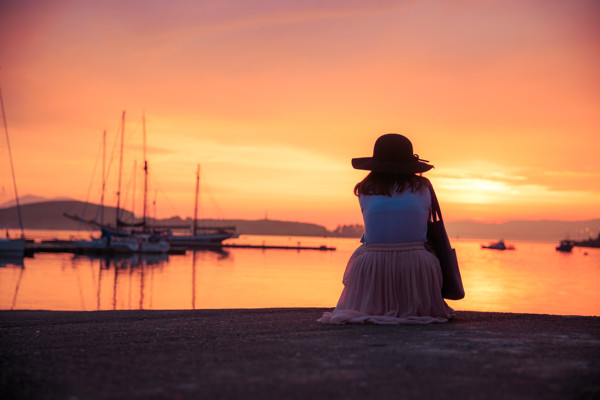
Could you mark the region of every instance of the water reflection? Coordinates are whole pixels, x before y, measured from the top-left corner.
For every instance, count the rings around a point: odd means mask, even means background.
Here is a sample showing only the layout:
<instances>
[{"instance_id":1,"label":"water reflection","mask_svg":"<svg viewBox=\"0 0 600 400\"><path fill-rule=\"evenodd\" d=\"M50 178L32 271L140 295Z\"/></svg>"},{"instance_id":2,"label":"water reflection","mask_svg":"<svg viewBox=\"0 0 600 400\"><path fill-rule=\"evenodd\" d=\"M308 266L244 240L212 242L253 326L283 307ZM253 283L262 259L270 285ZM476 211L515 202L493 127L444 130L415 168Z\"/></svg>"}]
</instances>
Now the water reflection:
<instances>
[{"instance_id":1,"label":"water reflection","mask_svg":"<svg viewBox=\"0 0 600 400\"><path fill-rule=\"evenodd\" d=\"M102 309L102 296L107 291L102 289L104 284L112 289L111 305L113 310L118 309L118 295L124 285L127 285L127 308L134 308L132 291L134 285L139 285L138 308L144 309L145 289L149 273L152 280L154 276L154 269L158 268L161 269L167 265L168 259L168 255L164 254L135 254L126 256L97 256L77 255L72 258L72 267L77 268L81 265L89 264L91 269L97 264L98 270L97 275L96 308L98 310ZM79 287L81 291L82 286L81 281L79 281ZM85 296L82 292L81 297Z\"/></svg>"},{"instance_id":2,"label":"water reflection","mask_svg":"<svg viewBox=\"0 0 600 400\"><path fill-rule=\"evenodd\" d=\"M25 257L0 255L0 268L5 267L24 267L24 258Z\"/></svg>"},{"instance_id":3,"label":"water reflection","mask_svg":"<svg viewBox=\"0 0 600 400\"><path fill-rule=\"evenodd\" d=\"M191 309L196 309L196 297L197 265L197 261L207 250L218 255L217 260L223 260L229 257L230 253L221 248L221 249L214 248L216 249L211 249L199 250L197 249L192 251L192 273L191 280L192 286L191 291L192 295L191 304Z\"/></svg>"},{"instance_id":4,"label":"water reflection","mask_svg":"<svg viewBox=\"0 0 600 400\"><path fill-rule=\"evenodd\" d=\"M0 309L96 310L257 308L274 307L334 307L342 288L341 278L348 258L357 245L357 240L329 238L325 244L337 247L337 251L262 250L238 248L190 251L182 255L136 255L128 257L76 256L63 253L36 253L33 258L0 260ZM458 310L498 311L590 315L600 315L600 293L596 288L600 273L600 249L575 248L572 253L556 252L554 243L518 242L516 251L502 252L481 249L478 240L453 240L456 247L466 292L466 299L448 302ZM250 237L242 240L281 245L296 244L300 239L303 245L322 245L324 238Z\"/></svg>"},{"instance_id":5,"label":"water reflection","mask_svg":"<svg viewBox=\"0 0 600 400\"><path fill-rule=\"evenodd\" d=\"M564 253L556 251L554 243L528 242L519 242L516 251L501 252L482 249L472 240L461 240L452 243L456 246L464 284L467 295L464 300L449 303L458 309L489 311L557 314L600 315L600 294L594 287L600 276L600 249L575 248L572 253Z\"/></svg>"},{"instance_id":6,"label":"water reflection","mask_svg":"<svg viewBox=\"0 0 600 400\"><path fill-rule=\"evenodd\" d=\"M16 256L0 255L0 268L15 268L19 270L18 276L14 290L11 303L11 310L14 309L16 302L24 270L24 258L21 256Z\"/></svg>"},{"instance_id":7,"label":"water reflection","mask_svg":"<svg viewBox=\"0 0 600 400\"><path fill-rule=\"evenodd\" d=\"M169 264L170 258L187 258L183 256L170 256L166 254L136 254L132 255L77 255L73 256L71 265L74 270L90 268L96 276L94 283L96 287L96 310L116 309L154 309L155 282L157 275L161 279L167 279L165 269ZM191 285L191 308L196 309L196 295L197 263L204 261L206 252L218 260L223 260L229 257L230 252L216 248L190 251L191 257L191 274L189 278ZM78 285L81 292L86 283L78 278ZM80 297L84 298L86 293L81 293Z\"/></svg>"}]
</instances>

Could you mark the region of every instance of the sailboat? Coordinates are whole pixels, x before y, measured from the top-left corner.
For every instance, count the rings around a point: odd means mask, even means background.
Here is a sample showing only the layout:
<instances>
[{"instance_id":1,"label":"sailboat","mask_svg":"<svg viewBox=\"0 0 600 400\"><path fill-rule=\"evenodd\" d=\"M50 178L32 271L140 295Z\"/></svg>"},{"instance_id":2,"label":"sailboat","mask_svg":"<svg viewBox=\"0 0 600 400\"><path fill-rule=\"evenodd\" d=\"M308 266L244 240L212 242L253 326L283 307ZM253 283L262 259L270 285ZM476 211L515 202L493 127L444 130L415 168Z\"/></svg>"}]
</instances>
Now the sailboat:
<instances>
[{"instance_id":1,"label":"sailboat","mask_svg":"<svg viewBox=\"0 0 600 400\"><path fill-rule=\"evenodd\" d=\"M25 251L25 238L20 205L15 176L14 167L8 132L6 117L1 88L0 89L0 104L2 111L3 120L11 171L18 216L21 233L21 238L15 239L10 238L7 230L6 238L0 238L0 257L24 257Z\"/></svg>"},{"instance_id":2,"label":"sailboat","mask_svg":"<svg viewBox=\"0 0 600 400\"><path fill-rule=\"evenodd\" d=\"M108 244L107 239L104 234L98 238L93 238L90 240L78 240L74 241L76 253L93 254L108 252ZM81 218L67 214L65 214L66 217L93 225L103 229L104 225L104 198L106 182L105 164L106 158L106 130L104 130L103 135L102 166L102 184L100 206L100 223L94 220L86 221Z\"/></svg>"},{"instance_id":3,"label":"sailboat","mask_svg":"<svg viewBox=\"0 0 600 400\"><path fill-rule=\"evenodd\" d=\"M76 242L77 252L90 253L104 252L121 254L138 253L167 253L170 249L170 245L165 234L150 231L146 225L147 183L147 176L148 172L145 148L146 133L145 130L145 117L143 121L144 129L144 164L145 176L144 199L144 208L143 221L140 223L130 224L125 222L120 219L120 206L121 184L125 120L125 112L123 112L122 117L120 152L119 175L117 195L116 218L114 227L93 221L86 221L76 217L65 214L65 216L95 225L101 228L101 237L86 241L80 241ZM142 231L134 231L136 227L141 227ZM104 189L104 170L103 172L103 191Z\"/></svg>"},{"instance_id":4,"label":"sailboat","mask_svg":"<svg viewBox=\"0 0 600 400\"><path fill-rule=\"evenodd\" d=\"M149 229L147 222L147 203L148 181L148 163L146 155L146 125L145 114L143 120L143 145L144 167L144 188L143 207L142 232L137 234L137 238L139 242L140 246L139 252L144 253L165 253L169 251L171 246L166 233Z\"/></svg>"},{"instance_id":5,"label":"sailboat","mask_svg":"<svg viewBox=\"0 0 600 400\"><path fill-rule=\"evenodd\" d=\"M194 216L191 235L189 234L175 234L169 231L169 240L172 245L178 247L196 247L221 246L223 241L233 237L237 237L236 232L236 227L232 226L227 227L207 226L198 226L197 221L197 216L200 180L200 166L198 164L196 176L196 190L194 212Z\"/></svg>"},{"instance_id":6,"label":"sailboat","mask_svg":"<svg viewBox=\"0 0 600 400\"><path fill-rule=\"evenodd\" d=\"M163 232L158 232L149 228L147 224L147 200L148 164L146 154L146 123L144 114L143 121L143 145L144 167L144 177L143 219L141 223L127 224L119 219L119 202L117 205L117 220L116 218L117 233L116 240L111 241L111 249L128 251L128 248L137 246L135 252L148 254L151 253L167 253L171 246L167 238L167 234ZM119 228L124 226L135 227L141 227L141 231L132 230L128 232L126 230L127 235L119 234ZM120 191L120 179L119 181L119 193Z\"/></svg>"}]
</instances>

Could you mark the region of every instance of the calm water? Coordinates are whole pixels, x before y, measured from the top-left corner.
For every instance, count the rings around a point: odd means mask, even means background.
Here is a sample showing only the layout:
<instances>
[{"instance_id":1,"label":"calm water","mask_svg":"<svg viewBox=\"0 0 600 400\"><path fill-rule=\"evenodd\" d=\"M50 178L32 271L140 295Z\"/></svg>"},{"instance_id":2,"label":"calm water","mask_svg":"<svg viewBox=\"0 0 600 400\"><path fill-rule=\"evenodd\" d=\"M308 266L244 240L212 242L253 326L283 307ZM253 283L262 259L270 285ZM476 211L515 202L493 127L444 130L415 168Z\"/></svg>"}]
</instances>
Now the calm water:
<instances>
[{"instance_id":1,"label":"calm water","mask_svg":"<svg viewBox=\"0 0 600 400\"><path fill-rule=\"evenodd\" d=\"M0 309L91 310L253 308L276 307L334 307L342 288L341 280L347 259L358 244L357 239L346 239L264 236L243 236L232 242L277 245L325 245L336 247L338 251L234 249L222 251L189 251L184 255L121 258L117 259L93 258L68 254L37 253L34 258L25 258L22 262L0 261ZM479 245L488 241L460 239L452 242L457 251L467 295L464 300L447 302L457 310L468 310L600 316L600 292L596 289L600 278L600 249L574 248L573 253L566 254L555 251L556 243L514 241L515 251L482 250ZM70 233L31 231L27 236L67 238Z\"/></svg>"}]
</instances>

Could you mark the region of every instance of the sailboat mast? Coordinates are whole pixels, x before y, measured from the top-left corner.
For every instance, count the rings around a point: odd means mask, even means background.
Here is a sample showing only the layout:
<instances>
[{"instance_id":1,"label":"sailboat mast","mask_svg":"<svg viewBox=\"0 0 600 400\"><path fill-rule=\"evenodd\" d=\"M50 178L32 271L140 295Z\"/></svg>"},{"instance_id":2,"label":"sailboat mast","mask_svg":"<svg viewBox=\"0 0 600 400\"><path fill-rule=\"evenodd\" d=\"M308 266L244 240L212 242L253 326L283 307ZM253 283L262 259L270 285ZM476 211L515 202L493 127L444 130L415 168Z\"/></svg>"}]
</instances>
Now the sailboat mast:
<instances>
[{"instance_id":1,"label":"sailboat mast","mask_svg":"<svg viewBox=\"0 0 600 400\"><path fill-rule=\"evenodd\" d=\"M143 229L146 230L147 202L147 196L148 174L148 166L146 156L146 127L145 112L143 115L143 147L144 169L144 175L145 173L144 182L144 187L143 210Z\"/></svg>"},{"instance_id":2,"label":"sailboat mast","mask_svg":"<svg viewBox=\"0 0 600 400\"><path fill-rule=\"evenodd\" d=\"M197 165L196 184L195 203L194 212L193 227L192 232L194 236L196 235L197 231L197 220L198 202L199 196L200 174L200 164Z\"/></svg>"},{"instance_id":3,"label":"sailboat mast","mask_svg":"<svg viewBox=\"0 0 600 400\"><path fill-rule=\"evenodd\" d=\"M121 136L120 151L119 173L118 184L117 198L116 215L116 227L118 231L119 225L120 203L121 186L122 180L122 175L123 153L124 140L125 118L125 111L123 111L122 116Z\"/></svg>"},{"instance_id":4,"label":"sailboat mast","mask_svg":"<svg viewBox=\"0 0 600 400\"><path fill-rule=\"evenodd\" d=\"M100 219L101 225L104 225L104 199L106 180L105 164L106 158L106 130L104 130L103 133L103 150L102 173L102 187L100 203L101 209Z\"/></svg>"},{"instance_id":5,"label":"sailboat mast","mask_svg":"<svg viewBox=\"0 0 600 400\"><path fill-rule=\"evenodd\" d=\"M157 216L156 211L156 203L157 191L155 188L154 192L153 207L153 216L156 221Z\"/></svg>"},{"instance_id":6,"label":"sailboat mast","mask_svg":"<svg viewBox=\"0 0 600 400\"><path fill-rule=\"evenodd\" d=\"M132 197L132 207L131 209L132 217L135 218L135 208L136 188L136 180L137 164L137 160L134 160L133 169L133 181L132 188L133 186Z\"/></svg>"},{"instance_id":7,"label":"sailboat mast","mask_svg":"<svg viewBox=\"0 0 600 400\"><path fill-rule=\"evenodd\" d=\"M13 184L17 209L19 223L21 231L21 237L23 238L25 237L23 224L18 194L15 174L13 161L8 132L6 117L3 99L2 92L0 86L0 104L2 109L2 113L6 140L11 169Z\"/></svg>"}]
</instances>

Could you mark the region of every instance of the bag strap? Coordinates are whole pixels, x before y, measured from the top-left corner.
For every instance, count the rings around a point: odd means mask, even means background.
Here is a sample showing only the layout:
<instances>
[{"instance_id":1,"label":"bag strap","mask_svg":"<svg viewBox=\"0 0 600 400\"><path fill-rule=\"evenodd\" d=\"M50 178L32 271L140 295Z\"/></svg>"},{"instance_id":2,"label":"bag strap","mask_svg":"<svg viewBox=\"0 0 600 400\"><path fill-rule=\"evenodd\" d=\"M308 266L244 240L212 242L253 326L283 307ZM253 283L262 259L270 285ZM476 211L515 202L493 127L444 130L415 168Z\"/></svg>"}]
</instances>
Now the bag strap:
<instances>
[{"instance_id":1,"label":"bag strap","mask_svg":"<svg viewBox=\"0 0 600 400\"><path fill-rule=\"evenodd\" d=\"M430 217L432 222L435 222L439 220L442 221L442 216L441 211L438 200L432 185L430 181L429 180L425 178L431 197L431 213Z\"/></svg>"}]
</instances>

